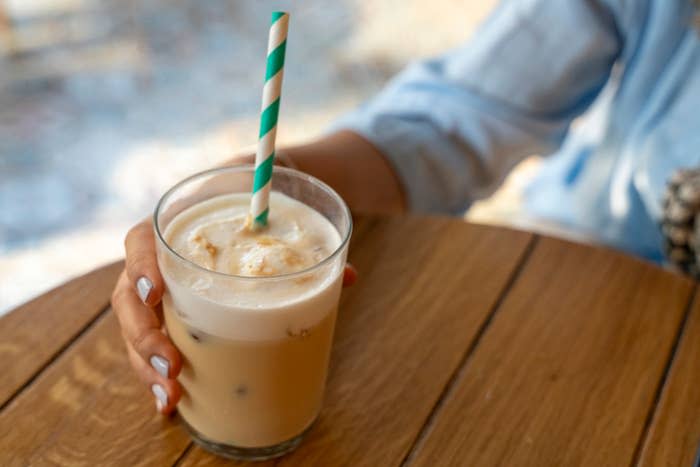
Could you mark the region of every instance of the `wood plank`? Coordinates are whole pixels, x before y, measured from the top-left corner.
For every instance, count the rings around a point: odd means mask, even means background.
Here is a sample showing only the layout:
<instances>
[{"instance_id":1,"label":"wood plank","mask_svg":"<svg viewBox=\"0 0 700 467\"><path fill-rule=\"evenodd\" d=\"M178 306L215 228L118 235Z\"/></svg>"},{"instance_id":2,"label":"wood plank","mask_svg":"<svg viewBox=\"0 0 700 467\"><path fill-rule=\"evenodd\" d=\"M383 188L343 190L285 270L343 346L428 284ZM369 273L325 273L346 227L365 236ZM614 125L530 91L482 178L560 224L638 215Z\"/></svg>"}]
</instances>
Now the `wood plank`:
<instances>
[{"instance_id":1,"label":"wood plank","mask_svg":"<svg viewBox=\"0 0 700 467\"><path fill-rule=\"evenodd\" d=\"M427 428L408 460L407 465L432 466L440 458L442 465L593 466L617 466L630 464L675 342L694 285L688 280L620 254L552 239L540 239L526 266L484 335L474 354L466 363L437 413L433 424Z\"/></svg>"},{"instance_id":2,"label":"wood plank","mask_svg":"<svg viewBox=\"0 0 700 467\"><path fill-rule=\"evenodd\" d=\"M114 465L123 466L150 465L172 465L189 443L189 438L175 420L164 418L156 413L152 396L147 388L139 382L128 364L116 317L111 311L96 322L68 351L64 353L0 413L0 465L61 465L82 466Z\"/></svg>"},{"instance_id":3,"label":"wood plank","mask_svg":"<svg viewBox=\"0 0 700 467\"><path fill-rule=\"evenodd\" d=\"M662 392L659 406L654 415L648 436L644 444L639 464L643 466L691 466L699 447L700 439L700 338L700 299L696 297L686 326L669 374L667 383Z\"/></svg>"},{"instance_id":4,"label":"wood plank","mask_svg":"<svg viewBox=\"0 0 700 467\"><path fill-rule=\"evenodd\" d=\"M3 381L0 387L0 408L4 405L14 394L32 378L68 343L86 327L108 305L112 289L120 272L123 268L123 262L117 262L75 279L17 308L0 319L0 372Z\"/></svg>"},{"instance_id":5,"label":"wood plank","mask_svg":"<svg viewBox=\"0 0 700 467\"><path fill-rule=\"evenodd\" d=\"M398 465L408 451L448 381L523 257L532 238L529 234L490 227L471 225L456 220L415 218L376 219L351 250L350 258L361 273L357 286L344 292L336 331L325 406L317 423L297 452L275 461L274 465L326 465L381 466ZM185 457L182 465L230 465L195 446Z\"/></svg>"}]
</instances>

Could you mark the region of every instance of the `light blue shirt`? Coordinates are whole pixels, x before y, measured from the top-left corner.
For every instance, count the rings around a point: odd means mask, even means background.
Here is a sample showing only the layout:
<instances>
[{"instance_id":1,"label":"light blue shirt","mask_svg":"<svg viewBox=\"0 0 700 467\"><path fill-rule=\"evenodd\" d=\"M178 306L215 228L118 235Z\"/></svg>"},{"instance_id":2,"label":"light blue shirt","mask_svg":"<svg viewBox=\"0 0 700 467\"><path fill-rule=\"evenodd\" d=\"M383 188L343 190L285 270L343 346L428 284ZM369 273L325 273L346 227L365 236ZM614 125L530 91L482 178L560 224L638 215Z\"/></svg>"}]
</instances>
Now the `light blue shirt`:
<instances>
[{"instance_id":1,"label":"light blue shirt","mask_svg":"<svg viewBox=\"0 0 700 467\"><path fill-rule=\"evenodd\" d=\"M549 155L540 173L526 191L524 204L531 215L549 219L594 236L605 243L656 261L662 259L662 237L658 225L662 212L662 198L667 178L679 167L700 166L700 43L693 23L696 10L691 0L511 0L502 2L469 43L438 58L413 64L389 83L383 92L334 126L358 131L385 153L403 181L412 210L421 212L461 214L474 200L491 192L518 161L531 154ZM571 124L593 105L595 117Z\"/></svg>"}]
</instances>

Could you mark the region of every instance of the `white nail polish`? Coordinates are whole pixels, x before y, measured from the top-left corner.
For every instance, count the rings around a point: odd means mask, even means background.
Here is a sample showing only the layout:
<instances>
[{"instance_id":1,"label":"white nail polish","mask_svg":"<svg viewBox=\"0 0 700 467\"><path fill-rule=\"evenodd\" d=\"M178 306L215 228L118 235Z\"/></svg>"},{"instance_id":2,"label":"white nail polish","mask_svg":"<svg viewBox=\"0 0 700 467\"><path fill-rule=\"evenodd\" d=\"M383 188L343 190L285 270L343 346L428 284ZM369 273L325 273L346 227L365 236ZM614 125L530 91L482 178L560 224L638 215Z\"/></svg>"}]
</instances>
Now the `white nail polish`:
<instances>
[{"instance_id":1,"label":"white nail polish","mask_svg":"<svg viewBox=\"0 0 700 467\"><path fill-rule=\"evenodd\" d=\"M150 364L159 374L165 378L168 378L169 370L169 361L162 357L157 355L153 355L150 359Z\"/></svg>"},{"instance_id":2,"label":"white nail polish","mask_svg":"<svg viewBox=\"0 0 700 467\"><path fill-rule=\"evenodd\" d=\"M138 294L142 302L146 303L146 301L150 293L153 288L152 282L145 276L143 276L138 279L136 284L137 288Z\"/></svg>"},{"instance_id":3,"label":"white nail polish","mask_svg":"<svg viewBox=\"0 0 700 467\"><path fill-rule=\"evenodd\" d=\"M160 412L168 403L168 398L167 394L165 390L161 385L157 384L153 384L151 387L152 392L156 398L156 407Z\"/></svg>"}]
</instances>

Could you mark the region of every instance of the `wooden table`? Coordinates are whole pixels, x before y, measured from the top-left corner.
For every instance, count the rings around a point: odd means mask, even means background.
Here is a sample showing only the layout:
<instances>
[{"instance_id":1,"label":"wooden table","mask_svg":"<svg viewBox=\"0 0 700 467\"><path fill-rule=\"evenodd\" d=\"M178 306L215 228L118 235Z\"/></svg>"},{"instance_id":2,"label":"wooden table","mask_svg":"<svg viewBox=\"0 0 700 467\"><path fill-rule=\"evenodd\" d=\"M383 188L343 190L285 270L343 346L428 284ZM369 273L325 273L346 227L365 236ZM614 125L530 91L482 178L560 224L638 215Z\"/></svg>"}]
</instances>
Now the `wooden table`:
<instances>
[{"instance_id":1,"label":"wooden table","mask_svg":"<svg viewBox=\"0 0 700 467\"><path fill-rule=\"evenodd\" d=\"M700 306L693 281L612 251L504 229L467 224L449 219L403 217L387 219L366 218L357 223L350 257L362 274L358 285L344 292L334 345L325 408L309 436L296 452L268 465L429 466L442 465L566 466L691 465L700 437L700 379ZM175 421L156 415L152 397L130 371L115 317L108 309L109 295L122 264L114 264L72 281L28 303L0 320L0 465L225 465L194 445Z\"/></svg>"}]
</instances>

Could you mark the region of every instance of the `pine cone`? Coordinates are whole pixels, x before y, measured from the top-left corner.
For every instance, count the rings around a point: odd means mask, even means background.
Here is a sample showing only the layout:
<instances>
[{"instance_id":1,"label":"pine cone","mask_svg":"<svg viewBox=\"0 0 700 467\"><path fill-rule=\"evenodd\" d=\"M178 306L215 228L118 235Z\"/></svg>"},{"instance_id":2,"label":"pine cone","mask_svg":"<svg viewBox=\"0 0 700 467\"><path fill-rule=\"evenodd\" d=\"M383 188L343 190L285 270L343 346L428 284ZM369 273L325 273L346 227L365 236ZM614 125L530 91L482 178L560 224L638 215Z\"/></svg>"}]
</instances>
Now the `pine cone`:
<instances>
[{"instance_id":1,"label":"pine cone","mask_svg":"<svg viewBox=\"0 0 700 467\"><path fill-rule=\"evenodd\" d=\"M672 263L686 273L700 280L700 216L696 215L700 212L700 169L682 169L677 172L669 179L663 203L664 212L661 227L665 240L665 254Z\"/></svg>"}]
</instances>

